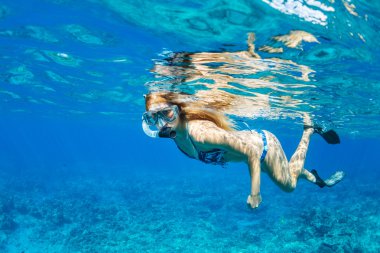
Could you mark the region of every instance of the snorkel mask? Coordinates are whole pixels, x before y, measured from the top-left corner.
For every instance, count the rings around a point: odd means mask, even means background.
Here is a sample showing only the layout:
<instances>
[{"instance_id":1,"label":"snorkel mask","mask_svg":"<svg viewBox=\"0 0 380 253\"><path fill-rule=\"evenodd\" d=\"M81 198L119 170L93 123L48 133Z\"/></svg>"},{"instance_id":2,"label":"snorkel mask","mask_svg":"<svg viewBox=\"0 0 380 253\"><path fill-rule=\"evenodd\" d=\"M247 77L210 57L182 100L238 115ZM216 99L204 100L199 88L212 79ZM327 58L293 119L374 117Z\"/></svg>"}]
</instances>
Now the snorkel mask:
<instances>
[{"instance_id":1,"label":"snorkel mask","mask_svg":"<svg viewBox=\"0 0 380 253\"><path fill-rule=\"evenodd\" d=\"M174 139L176 136L176 132L167 124L174 122L178 118L179 114L179 110L177 105L173 105L171 106L165 107L158 110L150 110L146 112L142 115L142 128L146 135L153 138L161 137L162 138L170 138ZM152 130L151 127L156 126L159 130Z\"/></svg>"}]
</instances>

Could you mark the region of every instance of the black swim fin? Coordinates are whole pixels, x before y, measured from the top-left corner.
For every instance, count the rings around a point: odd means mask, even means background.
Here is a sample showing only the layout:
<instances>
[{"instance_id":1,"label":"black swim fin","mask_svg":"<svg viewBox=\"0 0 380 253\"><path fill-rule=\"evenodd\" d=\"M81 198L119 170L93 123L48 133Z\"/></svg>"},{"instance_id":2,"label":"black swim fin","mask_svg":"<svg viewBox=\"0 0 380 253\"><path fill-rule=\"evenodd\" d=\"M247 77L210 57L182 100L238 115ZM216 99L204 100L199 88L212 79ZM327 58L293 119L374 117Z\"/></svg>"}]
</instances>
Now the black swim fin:
<instances>
[{"instance_id":1,"label":"black swim fin","mask_svg":"<svg viewBox=\"0 0 380 253\"><path fill-rule=\"evenodd\" d=\"M314 170L311 170L311 173L315 176L316 180L315 184L316 184L321 188L325 187L326 185L326 183L321 179L316 170L312 169Z\"/></svg>"},{"instance_id":2,"label":"black swim fin","mask_svg":"<svg viewBox=\"0 0 380 253\"><path fill-rule=\"evenodd\" d=\"M337 133L333 130L329 130L325 132L317 133L319 134L325 139L328 144L340 144L340 139Z\"/></svg>"},{"instance_id":3,"label":"black swim fin","mask_svg":"<svg viewBox=\"0 0 380 253\"><path fill-rule=\"evenodd\" d=\"M322 136L323 139L329 144L340 144L340 139L337 133L333 130L323 131L322 127L318 126L304 126L304 129L313 128L314 128L314 132Z\"/></svg>"}]
</instances>

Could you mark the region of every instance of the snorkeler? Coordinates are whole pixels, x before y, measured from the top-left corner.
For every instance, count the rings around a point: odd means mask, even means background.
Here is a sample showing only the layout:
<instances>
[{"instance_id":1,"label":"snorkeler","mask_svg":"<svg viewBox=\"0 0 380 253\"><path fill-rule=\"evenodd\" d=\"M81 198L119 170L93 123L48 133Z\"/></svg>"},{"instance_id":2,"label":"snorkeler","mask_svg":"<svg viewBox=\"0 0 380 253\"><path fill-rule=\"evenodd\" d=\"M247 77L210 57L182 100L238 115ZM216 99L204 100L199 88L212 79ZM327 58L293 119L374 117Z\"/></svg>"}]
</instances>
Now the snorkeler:
<instances>
[{"instance_id":1,"label":"snorkeler","mask_svg":"<svg viewBox=\"0 0 380 253\"><path fill-rule=\"evenodd\" d=\"M339 136L333 130L325 131L320 126L314 126L308 114L302 114L304 125L302 138L295 152L288 162L279 140L270 132L263 130L238 130L226 115L231 114L244 117L253 113L270 112L271 106L269 95L251 92L251 98L229 93L223 90L230 87L230 83L244 84L245 87L258 87L270 90L275 84L268 81L274 78L271 74L266 77L262 74L274 72L280 73L287 65L293 72L299 69L299 74L293 78L307 82L309 79L308 75L313 71L306 66L299 65L291 61L274 58L264 61L259 61L260 57L255 51L255 35L249 32L247 42L248 46L247 50L234 52L217 52L175 53L168 61L169 65L159 64L155 65L153 72L161 76L174 77L174 82L169 84L174 86L204 78L212 81L210 85L206 82L201 82L208 90L202 89L190 95L182 92L162 92L154 91L145 96L146 111L143 115L142 127L145 133L151 137L172 138L180 150L187 156L209 164L222 165L229 162L245 162L249 168L251 183L251 191L246 202L250 207L255 208L261 203L260 186L260 173L265 172L283 190L289 192L294 190L299 178L304 178L320 187L333 186L343 179L344 173L340 170L326 180L321 179L315 170L310 171L304 168L305 160L312 133L320 134L329 144L340 144ZM298 43L303 40L309 40L311 35L304 32L297 31L286 37ZM282 107L289 105L294 107L300 102L289 97L281 97L275 101L283 101ZM262 79L243 79L239 75L259 73ZM282 113L279 108L277 105L276 113ZM288 110L284 110L284 115L289 115ZM298 112L294 117L301 116ZM283 73L289 77L289 73ZM269 114L259 114L264 116ZM300 87L299 83L295 86Z\"/></svg>"},{"instance_id":2,"label":"snorkeler","mask_svg":"<svg viewBox=\"0 0 380 253\"><path fill-rule=\"evenodd\" d=\"M322 180L315 170L309 171L304 168L305 159L312 133L319 133L328 143L335 144L340 142L337 134L332 130L325 132L319 127L313 125L308 115L304 114L304 126L302 138L295 152L288 162L279 140L271 133L267 131L255 131L251 130L241 131L235 130L232 124L225 115L213 110L202 107L197 107L196 103L192 103L180 98L187 94L169 92L163 93L157 92L145 95L146 110L142 118L142 126L145 133L151 137L170 138L174 140L178 148L190 158L194 158L209 164L223 165L228 162L246 162L249 168L251 184L251 190L246 203L253 208L257 208L262 200L260 193L260 172L266 172L270 177L283 191L290 192L294 190L299 178L304 178L320 187L333 186L342 180L345 174L341 171L335 172L328 180Z\"/></svg>"}]
</instances>

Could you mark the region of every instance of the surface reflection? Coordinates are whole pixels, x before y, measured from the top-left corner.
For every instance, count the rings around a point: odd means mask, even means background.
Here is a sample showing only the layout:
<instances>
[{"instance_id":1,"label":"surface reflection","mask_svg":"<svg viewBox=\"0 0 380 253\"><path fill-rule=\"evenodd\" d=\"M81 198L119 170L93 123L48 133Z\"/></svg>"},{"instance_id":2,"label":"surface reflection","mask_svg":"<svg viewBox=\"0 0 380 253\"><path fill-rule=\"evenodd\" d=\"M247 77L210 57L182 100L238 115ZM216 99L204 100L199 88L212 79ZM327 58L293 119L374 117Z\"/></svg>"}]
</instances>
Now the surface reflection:
<instances>
[{"instance_id":1,"label":"surface reflection","mask_svg":"<svg viewBox=\"0 0 380 253\"><path fill-rule=\"evenodd\" d=\"M218 52L181 52L177 53L167 52L164 60L156 61L152 71L156 76L157 80L147 83L149 92L177 92L179 101L190 103L195 107L204 107L216 110L233 116L251 118L263 117L272 119L300 117L314 107L302 99L301 95L315 88L310 79L314 72L310 67L276 57L261 58L256 51L254 33L248 33L247 50L231 52L226 51ZM302 41L309 42L318 42L314 35L301 31L292 31L286 35L273 37L273 41L281 41L285 47L297 47ZM280 50L278 48L273 52L278 54ZM259 50L270 47L263 46ZM272 53L265 49L266 53Z\"/></svg>"}]
</instances>

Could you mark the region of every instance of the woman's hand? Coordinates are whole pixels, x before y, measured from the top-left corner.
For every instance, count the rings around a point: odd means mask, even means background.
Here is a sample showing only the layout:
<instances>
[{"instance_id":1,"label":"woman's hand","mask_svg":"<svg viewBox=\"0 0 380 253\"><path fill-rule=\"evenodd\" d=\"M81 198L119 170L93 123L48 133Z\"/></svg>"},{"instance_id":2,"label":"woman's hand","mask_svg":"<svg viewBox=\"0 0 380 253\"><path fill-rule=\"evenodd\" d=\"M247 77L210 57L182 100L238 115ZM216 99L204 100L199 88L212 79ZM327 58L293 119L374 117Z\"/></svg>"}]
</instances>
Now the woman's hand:
<instances>
[{"instance_id":1,"label":"woman's hand","mask_svg":"<svg viewBox=\"0 0 380 253\"><path fill-rule=\"evenodd\" d=\"M259 193L255 195L252 195L250 194L247 199L247 205L252 208L254 209L258 207L262 201L261 194Z\"/></svg>"},{"instance_id":2,"label":"woman's hand","mask_svg":"<svg viewBox=\"0 0 380 253\"><path fill-rule=\"evenodd\" d=\"M251 180L251 194L248 196L247 203L251 208L256 208L261 204L262 200L260 193L260 173L261 169L260 165L260 161L258 158L257 154L250 159L249 160L249 168Z\"/></svg>"}]
</instances>

